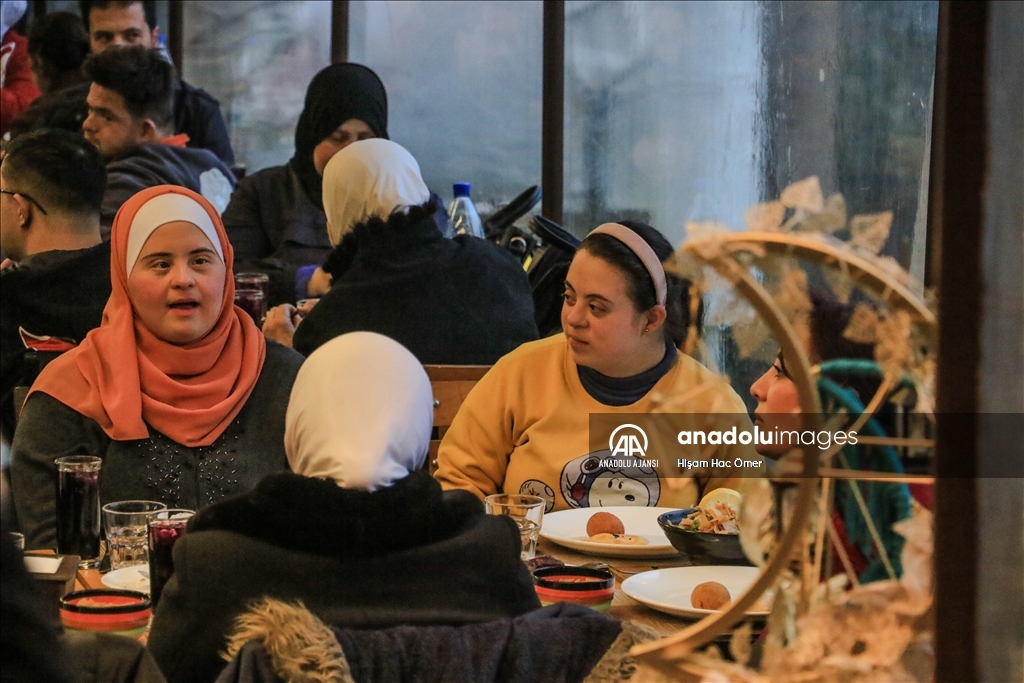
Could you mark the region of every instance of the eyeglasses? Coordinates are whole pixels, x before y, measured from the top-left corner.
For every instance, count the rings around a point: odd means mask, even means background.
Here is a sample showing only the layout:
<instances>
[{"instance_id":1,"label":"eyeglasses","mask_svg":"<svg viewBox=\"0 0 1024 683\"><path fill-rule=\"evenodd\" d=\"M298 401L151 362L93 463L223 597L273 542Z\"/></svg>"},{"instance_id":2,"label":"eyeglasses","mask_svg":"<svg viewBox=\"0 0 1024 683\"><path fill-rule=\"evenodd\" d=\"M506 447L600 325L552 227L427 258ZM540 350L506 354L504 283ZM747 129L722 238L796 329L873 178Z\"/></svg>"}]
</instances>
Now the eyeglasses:
<instances>
[{"instance_id":1,"label":"eyeglasses","mask_svg":"<svg viewBox=\"0 0 1024 683\"><path fill-rule=\"evenodd\" d=\"M23 197L32 203L45 215L47 215L47 212L38 201L33 198L29 195L25 193L21 192L17 192L6 190L0 189L0 194L5 194L13 196L15 195L19 195Z\"/></svg>"}]
</instances>

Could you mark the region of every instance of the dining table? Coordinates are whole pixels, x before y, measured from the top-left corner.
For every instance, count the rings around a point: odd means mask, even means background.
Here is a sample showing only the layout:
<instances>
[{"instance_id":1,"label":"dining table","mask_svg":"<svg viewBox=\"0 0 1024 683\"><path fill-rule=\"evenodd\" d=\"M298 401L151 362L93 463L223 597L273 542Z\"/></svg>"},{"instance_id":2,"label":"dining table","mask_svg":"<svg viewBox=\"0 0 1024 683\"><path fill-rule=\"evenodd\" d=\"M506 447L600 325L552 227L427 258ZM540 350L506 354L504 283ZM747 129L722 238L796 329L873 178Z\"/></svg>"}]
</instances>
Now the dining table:
<instances>
[{"instance_id":1,"label":"dining table","mask_svg":"<svg viewBox=\"0 0 1024 683\"><path fill-rule=\"evenodd\" d=\"M604 558L586 554L569 549L542 538L539 542L537 554L551 556L568 565L579 565L597 562L606 563L616 579L615 592L608 614L618 619L634 621L648 627L663 636L675 633L693 622L688 619L663 613L640 604L624 593L621 587L622 581L635 574L661 568L691 566L690 562L683 556L656 559L638 558ZM77 570L77 589L99 589L106 588L102 581L103 573L97 568Z\"/></svg>"},{"instance_id":2,"label":"dining table","mask_svg":"<svg viewBox=\"0 0 1024 683\"><path fill-rule=\"evenodd\" d=\"M693 566L691 562L682 555L664 558L614 558L587 554L564 547L542 537L538 543L537 556L546 555L557 559L568 565L582 565L594 563L604 563L615 577L615 592L608 614L618 619L633 621L650 628L662 636L671 635L692 624L693 620L660 612L635 601L622 590L622 582L628 578L639 573L663 568Z\"/></svg>"},{"instance_id":3,"label":"dining table","mask_svg":"<svg viewBox=\"0 0 1024 683\"><path fill-rule=\"evenodd\" d=\"M663 613L638 602L627 595L622 589L622 582L632 576L647 571L677 567L698 566L684 555L661 558L621 558L605 557L579 552L557 544L541 536L538 543L536 554L540 556L546 555L557 559L568 565L583 565L597 563L605 564L615 578L615 590L612 602L607 612L609 616L641 625L661 637L673 635L695 623L694 619ZM677 680L639 662L631 681L647 683L666 683ZM718 636L714 641L723 656L727 653L730 635Z\"/></svg>"},{"instance_id":4,"label":"dining table","mask_svg":"<svg viewBox=\"0 0 1024 683\"><path fill-rule=\"evenodd\" d=\"M642 572L665 568L694 566L693 562L683 555L660 558L646 558L604 557L581 552L559 545L543 537L538 541L536 556L550 556L568 565L582 565L600 563L606 566L615 578L615 590L612 602L607 612L608 616L640 625L659 637L670 636L693 624L694 620L661 612L633 600L622 589L623 581ZM102 581L103 574L98 568L78 569L76 577L76 589L106 588ZM669 680L658 672L640 664L632 680L656 683ZM140 640L145 643L144 635Z\"/></svg>"},{"instance_id":5,"label":"dining table","mask_svg":"<svg viewBox=\"0 0 1024 683\"><path fill-rule=\"evenodd\" d=\"M88 569L79 569L76 574L77 586L81 589L102 589L108 587L102 581L103 573L97 568L92 568Z\"/></svg>"}]
</instances>

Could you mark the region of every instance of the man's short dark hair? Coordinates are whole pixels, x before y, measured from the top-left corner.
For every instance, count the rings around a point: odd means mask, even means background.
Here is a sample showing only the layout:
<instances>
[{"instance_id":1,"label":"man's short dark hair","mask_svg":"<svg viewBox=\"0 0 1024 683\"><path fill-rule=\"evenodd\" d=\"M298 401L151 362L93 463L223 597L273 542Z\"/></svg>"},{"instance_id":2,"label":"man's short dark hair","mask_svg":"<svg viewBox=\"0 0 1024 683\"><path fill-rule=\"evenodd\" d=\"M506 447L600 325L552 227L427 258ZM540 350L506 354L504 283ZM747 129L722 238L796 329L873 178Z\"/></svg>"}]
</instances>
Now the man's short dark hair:
<instances>
[{"instance_id":1,"label":"man's short dark hair","mask_svg":"<svg viewBox=\"0 0 1024 683\"><path fill-rule=\"evenodd\" d=\"M107 173L105 164L97 149L80 134L60 129L42 129L22 135L10 142L2 167L3 177L10 190L28 193L49 212L54 211L82 214L99 214L107 184Z\"/></svg>"},{"instance_id":2,"label":"man's short dark hair","mask_svg":"<svg viewBox=\"0 0 1024 683\"><path fill-rule=\"evenodd\" d=\"M79 70L90 50L90 43L87 31L81 19L71 12L52 12L38 18L33 25L28 37L28 54L37 59L46 77L53 79L64 73Z\"/></svg>"},{"instance_id":3,"label":"man's short dark hair","mask_svg":"<svg viewBox=\"0 0 1024 683\"><path fill-rule=\"evenodd\" d=\"M150 30L157 26L157 13L155 0L80 0L79 4L83 22L88 30L90 22L89 14L92 9L107 9L111 7L127 7L134 4L141 4L143 8L145 20Z\"/></svg>"},{"instance_id":4,"label":"man's short dark hair","mask_svg":"<svg viewBox=\"0 0 1024 683\"><path fill-rule=\"evenodd\" d=\"M82 67L86 77L101 87L114 91L123 97L128 111L135 119L151 119L160 129L172 126L174 119L174 106L177 84L174 67L163 58L158 50L137 46L111 46L102 52L90 55Z\"/></svg>"}]
</instances>

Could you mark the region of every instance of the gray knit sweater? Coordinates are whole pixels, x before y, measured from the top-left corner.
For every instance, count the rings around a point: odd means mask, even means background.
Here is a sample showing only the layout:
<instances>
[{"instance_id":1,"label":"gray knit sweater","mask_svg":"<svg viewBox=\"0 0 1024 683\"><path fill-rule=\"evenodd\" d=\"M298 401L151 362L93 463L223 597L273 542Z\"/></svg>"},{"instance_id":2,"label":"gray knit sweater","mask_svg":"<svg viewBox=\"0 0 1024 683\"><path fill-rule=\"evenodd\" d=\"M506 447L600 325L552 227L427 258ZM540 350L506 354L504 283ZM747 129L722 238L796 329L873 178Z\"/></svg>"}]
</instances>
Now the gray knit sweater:
<instances>
[{"instance_id":1,"label":"gray knit sweater","mask_svg":"<svg viewBox=\"0 0 1024 683\"><path fill-rule=\"evenodd\" d=\"M56 547L55 458L70 455L100 455L104 460L100 478L101 503L136 499L161 501L171 507L198 509L251 489L266 475L288 469L284 448L285 413L292 385L303 359L300 354L268 340L266 360L251 396L224 433L211 446L191 448L178 443L150 428L151 438L131 441L110 440L97 423L46 394L37 391L30 396L19 420L13 444L12 492L21 529L26 538L26 549Z\"/></svg>"}]
</instances>

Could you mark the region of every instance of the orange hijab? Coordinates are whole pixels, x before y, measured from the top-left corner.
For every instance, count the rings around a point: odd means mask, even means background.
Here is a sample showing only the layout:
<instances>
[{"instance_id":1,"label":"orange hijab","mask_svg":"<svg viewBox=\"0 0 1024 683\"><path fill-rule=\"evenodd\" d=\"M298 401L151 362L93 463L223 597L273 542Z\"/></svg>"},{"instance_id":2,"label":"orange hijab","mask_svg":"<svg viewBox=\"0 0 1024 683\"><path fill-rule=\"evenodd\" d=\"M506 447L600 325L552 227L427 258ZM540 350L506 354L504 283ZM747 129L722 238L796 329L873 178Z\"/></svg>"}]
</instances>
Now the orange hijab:
<instances>
[{"instance_id":1,"label":"orange hijab","mask_svg":"<svg viewBox=\"0 0 1024 683\"><path fill-rule=\"evenodd\" d=\"M165 185L146 189L134 195L118 211L111 230L111 273L112 293L104 310L101 326L90 332L80 345L51 362L40 375L30 391L42 391L98 423L109 437L119 441L149 438L148 425L177 442L189 447L210 446L225 430L247 401L261 372L266 354L265 338L248 315L234 305L233 251L217 211L201 195L182 187ZM184 345L171 344L155 336L135 314L128 292L128 247L133 221L143 205L156 197L176 193L196 201L209 216L216 231L226 268L225 288L220 318L208 334L200 340ZM177 216L168 215L165 223L183 219Z\"/></svg>"}]
</instances>

